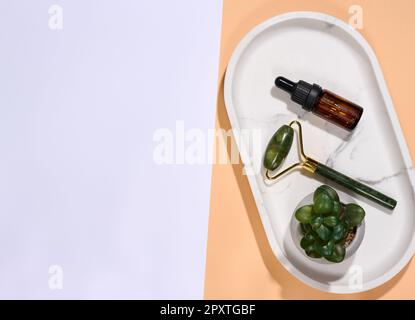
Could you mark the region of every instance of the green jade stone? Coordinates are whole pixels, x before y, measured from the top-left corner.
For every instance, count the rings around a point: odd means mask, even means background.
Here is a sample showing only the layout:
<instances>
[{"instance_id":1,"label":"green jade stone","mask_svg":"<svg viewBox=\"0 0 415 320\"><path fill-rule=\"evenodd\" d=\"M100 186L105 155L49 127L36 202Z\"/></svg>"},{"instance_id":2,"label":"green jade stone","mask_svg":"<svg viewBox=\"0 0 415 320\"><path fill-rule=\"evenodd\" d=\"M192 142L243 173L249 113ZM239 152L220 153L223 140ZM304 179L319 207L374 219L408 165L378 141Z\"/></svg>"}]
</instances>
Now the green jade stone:
<instances>
[{"instance_id":1,"label":"green jade stone","mask_svg":"<svg viewBox=\"0 0 415 320\"><path fill-rule=\"evenodd\" d=\"M315 173L320 176L324 177L357 193L391 210L395 208L397 201L380 192L349 177L323 164L319 163L317 166Z\"/></svg>"},{"instance_id":2,"label":"green jade stone","mask_svg":"<svg viewBox=\"0 0 415 320\"><path fill-rule=\"evenodd\" d=\"M294 136L294 131L289 125L284 125L279 128L270 140L266 149L263 164L266 169L272 171L278 168L284 160L288 154L292 145Z\"/></svg>"}]
</instances>

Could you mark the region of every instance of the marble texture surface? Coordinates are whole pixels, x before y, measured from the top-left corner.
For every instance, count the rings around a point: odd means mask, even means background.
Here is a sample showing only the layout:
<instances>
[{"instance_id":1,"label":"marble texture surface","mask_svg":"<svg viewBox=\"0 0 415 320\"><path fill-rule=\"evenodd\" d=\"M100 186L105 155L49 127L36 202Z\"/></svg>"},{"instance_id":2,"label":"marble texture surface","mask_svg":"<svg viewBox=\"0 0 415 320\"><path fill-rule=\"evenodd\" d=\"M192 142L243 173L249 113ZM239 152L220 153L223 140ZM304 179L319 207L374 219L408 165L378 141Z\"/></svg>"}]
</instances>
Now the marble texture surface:
<instances>
[{"instance_id":1,"label":"marble texture surface","mask_svg":"<svg viewBox=\"0 0 415 320\"><path fill-rule=\"evenodd\" d=\"M248 177L271 247L278 258L290 272L313 287L330 292L347 293L367 290L382 284L402 269L412 256L414 251L415 204L414 191L414 172L411 160L379 66L373 52L363 38L349 26L332 17L315 13L293 13L274 18L260 25L245 37L235 51L228 68L225 83L225 102L233 129L261 130L261 148L256 148L264 152L269 139L280 126L294 120L301 120L306 154L335 169L396 199L398 203L396 209L392 212L346 190L338 188L349 193L366 209L366 233L360 248L351 258L342 263L322 266L311 262L298 254L290 241L289 222L294 209L299 201L325 181L297 171L271 184L265 181L262 171ZM289 95L274 87L274 79L280 75L296 81L303 80L320 85L362 106L364 111L361 121L353 132L348 132L304 110L289 99ZM241 140L239 144L242 159L247 167L261 167L263 154L248 146L248 141ZM296 138L292 150L282 167L297 161ZM358 285L352 283L357 270L361 277Z\"/></svg>"}]
</instances>

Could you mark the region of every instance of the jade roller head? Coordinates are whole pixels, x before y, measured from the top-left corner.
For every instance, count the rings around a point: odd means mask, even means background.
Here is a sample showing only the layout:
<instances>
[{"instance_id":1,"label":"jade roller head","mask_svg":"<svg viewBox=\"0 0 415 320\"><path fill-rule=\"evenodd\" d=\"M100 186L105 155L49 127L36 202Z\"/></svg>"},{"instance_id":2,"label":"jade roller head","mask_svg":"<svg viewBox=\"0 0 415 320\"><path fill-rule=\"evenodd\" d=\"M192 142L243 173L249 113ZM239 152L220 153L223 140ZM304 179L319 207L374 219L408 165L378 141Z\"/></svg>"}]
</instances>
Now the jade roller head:
<instances>
[{"instance_id":1,"label":"jade roller head","mask_svg":"<svg viewBox=\"0 0 415 320\"><path fill-rule=\"evenodd\" d=\"M296 169L304 169L309 172L328 179L354 192L391 210L395 208L397 201L372 188L357 181L319 162L307 156L304 152L301 124L297 121L293 121L288 125L284 125L277 130L270 140L266 149L263 161L263 165L266 170L265 175L267 179L274 180ZM291 149L294 137L294 125L298 127L298 132L300 155L300 161L290 166L276 174L271 174L279 168Z\"/></svg>"},{"instance_id":2,"label":"jade roller head","mask_svg":"<svg viewBox=\"0 0 415 320\"><path fill-rule=\"evenodd\" d=\"M283 125L272 137L268 144L264 158L264 167L269 170L272 171L278 168L282 163L288 154L292 145L294 136L294 131L291 127L287 125Z\"/></svg>"}]
</instances>

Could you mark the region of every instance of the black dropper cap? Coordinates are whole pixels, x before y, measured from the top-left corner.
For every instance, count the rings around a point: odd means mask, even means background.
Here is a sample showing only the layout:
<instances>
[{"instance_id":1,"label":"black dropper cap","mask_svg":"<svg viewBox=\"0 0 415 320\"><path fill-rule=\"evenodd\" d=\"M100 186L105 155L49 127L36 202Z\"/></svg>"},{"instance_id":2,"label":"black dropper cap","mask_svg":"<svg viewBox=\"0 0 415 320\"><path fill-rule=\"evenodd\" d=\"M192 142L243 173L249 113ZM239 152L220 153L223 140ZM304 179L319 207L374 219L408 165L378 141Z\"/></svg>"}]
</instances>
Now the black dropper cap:
<instances>
[{"instance_id":1,"label":"black dropper cap","mask_svg":"<svg viewBox=\"0 0 415 320\"><path fill-rule=\"evenodd\" d=\"M312 111L317 101L319 96L321 93L322 89L319 85L315 84L310 84L306 82L301 80L295 83L288 79L280 76L275 79L275 85L279 88L291 94L291 100L301 105L304 109L308 111Z\"/></svg>"}]
</instances>

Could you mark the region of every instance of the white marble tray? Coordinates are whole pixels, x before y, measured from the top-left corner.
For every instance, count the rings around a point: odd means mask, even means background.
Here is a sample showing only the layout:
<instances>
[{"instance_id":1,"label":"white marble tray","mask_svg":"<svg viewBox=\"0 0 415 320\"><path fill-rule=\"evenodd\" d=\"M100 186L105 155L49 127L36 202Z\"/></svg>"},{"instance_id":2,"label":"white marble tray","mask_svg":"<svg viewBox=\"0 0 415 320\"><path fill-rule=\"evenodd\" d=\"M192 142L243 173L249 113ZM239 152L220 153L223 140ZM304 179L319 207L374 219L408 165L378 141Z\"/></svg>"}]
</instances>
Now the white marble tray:
<instances>
[{"instance_id":1,"label":"white marble tray","mask_svg":"<svg viewBox=\"0 0 415 320\"><path fill-rule=\"evenodd\" d=\"M413 255L415 246L414 231L415 222L414 171L404 138L378 62L371 48L361 35L343 22L331 16L309 12L295 12L275 17L259 25L246 35L235 50L227 68L224 91L227 110L233 130L247 129L260 134L261 142L260 153L250 146L247 135L242 134L242 139L237 140L243 163L249 171L261 165L263 153L270 137L283 124L288 124L291 120L300 119L303 126L306 153L318 160L389 195L398 201L397 207L391 212L355 195L351 194L366 211L366 231L361 246L353 256L339 264L320 264L312 262L299 252L292 241L289 225L292 213L298 202L323 182L297 171L270 185L264 182L261 171L247 176L270 244L275 255L288 271L309 285L324 291L340 293L349 293L369 290L389 280L405 266ZM312 83L316 83L357 103L364 108L364 114L357 128L351 134L305 111L289 100L289 95L274 87L274 79L280 75L296 81L301 79ZM295 150L287 159L286 164L293 162L298 158Z\"/></svg>"}]
</instances>

